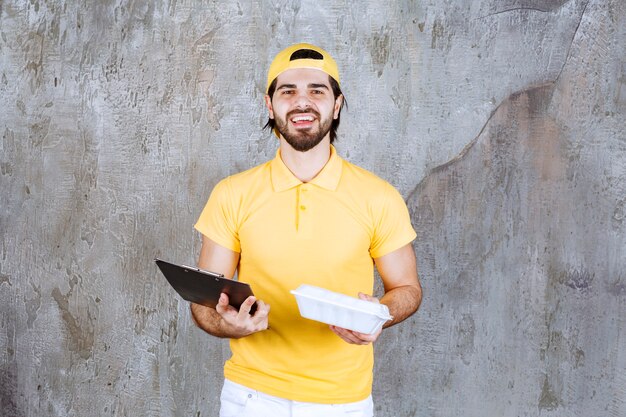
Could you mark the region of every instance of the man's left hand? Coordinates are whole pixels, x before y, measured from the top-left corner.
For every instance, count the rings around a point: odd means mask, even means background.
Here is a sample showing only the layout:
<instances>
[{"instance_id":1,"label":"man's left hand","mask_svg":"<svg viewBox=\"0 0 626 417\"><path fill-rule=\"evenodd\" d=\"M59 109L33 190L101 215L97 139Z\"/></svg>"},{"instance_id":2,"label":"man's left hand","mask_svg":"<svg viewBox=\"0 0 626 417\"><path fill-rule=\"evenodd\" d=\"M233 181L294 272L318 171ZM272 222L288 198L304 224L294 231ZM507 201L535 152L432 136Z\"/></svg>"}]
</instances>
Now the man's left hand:
<instances>
[{"instance_id":1,"label":"man's left hand","mask_svg":"<svg viewBox=\"0 0 626 417\"><path fill-rule=\"evenodd\" d=\"M352 344L363 345L367 345L376 341L382 331L382 327L376 332L372 334L367 334L354 331L342 328L336 326L330 325L330 329L342 339L348 343ZM360 299L372 302L379 303L379 299L366 294L358 293Z\"/></svg>"}]
</instances>

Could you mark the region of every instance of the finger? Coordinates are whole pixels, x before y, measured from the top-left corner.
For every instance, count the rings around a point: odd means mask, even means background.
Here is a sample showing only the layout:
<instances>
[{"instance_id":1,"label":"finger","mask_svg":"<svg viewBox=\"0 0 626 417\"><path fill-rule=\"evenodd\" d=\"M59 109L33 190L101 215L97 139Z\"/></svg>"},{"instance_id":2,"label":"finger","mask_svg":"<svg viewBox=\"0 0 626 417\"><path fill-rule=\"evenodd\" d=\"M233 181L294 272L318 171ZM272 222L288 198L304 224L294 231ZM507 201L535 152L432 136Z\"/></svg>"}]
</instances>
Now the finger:
<instances>
[{"instance_id":1,"label":"finger","mask_svg":"<svg viewBox=\"0 0 626 417\"><path fill-rule=\"evenodd\" d=\"M353 334L349 334L349 338L353 344L362 345L367 345L371 343L371 341L369 340L364 340Z\"/></svg>"},{"instance_id":2,"label":"finger","mask_svg":"<svg viewBox=\"0 0 626 417\"><path fill-rule=\"evenodd\" d=\"M247 317L252 307L256 301L256 299L254 296L250 296L241 304L238 315L240 319L243 319Z\"/></svg>"},{"instance_id":3,"label":"finger","mask_svg":"<svg viewBox=\"0 0 626 417\"><path fill-rule=\"evenodd\" d=\"M261 300L257 300L256 302L257 304L257 308L253 316L253 317L257 318L261 318L266 317L268 316L270 308L269 304L267 304Z\"/></svg>"},{"instance_id":4,"label":"finger","mask_svg":"<svg viewBox=\"0 0 626 417\"><path fill-rule=\"evenodd\" d=\"M264 330L269 328L269 322L268 318L270 306L262 301L257 299L257 309L252 317L252 323L259 328Z\"/></svg>"},{"instance_id":5,"label":"finger","mask_svg":"<svg viewBox=\"0 0 626 417\"><path fill-rule=\"evenodd\" d=\"M357 343L360 344L368 344L372 342L375 338L375 336L362 333L346 329L345 330L348 336Z\"/></svg>"},{"instance_id":6,"label":"finger","mask_svg":"<svg viewBox=\"0 0 626 417\"><path fill-rule=\"evenodd\" d=\"M225 293L221 293L219 298L218 303L224 306L228 305L229 303L229 298L227 294Z\"/></svg>"},{"instance_id":7,"label":"finger","mask_svg":"<svg viewBox=\"0 0 626 417\"><path fill-rule=\"evenodd\" d=\"M379 333L378 332L373 334L367 334L356 332L354 332L354 337L366 343L370 343L374 342L377 338Z\"/></svg>"},{"instance_id":8,"label":"finger","mask_svg":"<svg viewBox=\"0 0 626 417\"><path fill-rule=\"evenodd\" d=\"M340 337L345 341L352 344L363 345L369 344L370 342L366 340L359 338L355 332L335 326L331 326L331 330L332 330Z\"/></svg>"},{"instance_id":9,"label":"finger","mask_svg":"<svg viewBox=\"0 0 626 417\"><path fill-rule=\"evenodd\" d=\"M331 325L329 327L333 333L334 333L340 338L344 341L348 343L353 343L343 335L337 327Z\"/></svg>"},{"instance_id":10,"label":"finger","mask_svg":"<svg viewBox=\"0 0 626 417\"><path fill-rule=\"evenodd\" d=\"M257 299L256 304L256 311L251 315L253 323L259 323L264 320L267 316L267 308L266 304L262 301Z\"/></svg>"},{"instance_id":11,"label":"finger","mask_svg":"<svg viewBox=\"0 0 626 417\"><path fill-rule=\"evenodd\" d=\"M218 304L216 305L216 309L219 314L222 315L228 311L229 303L229 298L225 293L221 293L219 298L218 300Z\"/></svg>"},{"instance_id":12,"label":"finger","mask_svg":"<svg viewBox=\"0 0 626 417\"><path fill-rule=\"evenodd\" d=\"M360 299L376 303L380 303L378 299L378 298L372 296L361 292L358 293L359 299Z\"/></svg>"}]
</instances>

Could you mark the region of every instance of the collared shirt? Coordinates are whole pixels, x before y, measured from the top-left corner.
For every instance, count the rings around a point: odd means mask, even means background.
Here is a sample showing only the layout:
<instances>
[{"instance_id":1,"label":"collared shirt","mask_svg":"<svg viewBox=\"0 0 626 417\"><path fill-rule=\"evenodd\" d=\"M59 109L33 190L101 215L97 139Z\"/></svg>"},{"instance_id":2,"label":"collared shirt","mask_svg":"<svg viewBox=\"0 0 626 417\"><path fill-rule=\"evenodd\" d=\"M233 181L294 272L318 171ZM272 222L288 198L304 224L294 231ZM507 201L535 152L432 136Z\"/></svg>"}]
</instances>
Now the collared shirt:
<instances>
[{"instance_id":1,"label":"collared shirt","mask_svg":"<svg viewBox=\"0 0 626 417\"><path fill-rule=\"evenodd\" d=\"M232 381L268 394L297 401L328 403L343 403L364 400L372 391L373 347L350 345L331 332L327 325L300 317L295 297L289 291L303 284L315 285L356 297L359 292L373 294L373 260L411 242L415 237L406 206L400 194L389 184L371 173L340 158L332 146L329 161L314 179L305 183L296 178L283 163L279 150L274 160L222 180L214 189L195 227L203 234L220 245L240 253L238 280L249 283L256 297L271 305L269 319L270 329L231 342L232 357L225 364L225 376Z\"/></svg>"}]
</instances>

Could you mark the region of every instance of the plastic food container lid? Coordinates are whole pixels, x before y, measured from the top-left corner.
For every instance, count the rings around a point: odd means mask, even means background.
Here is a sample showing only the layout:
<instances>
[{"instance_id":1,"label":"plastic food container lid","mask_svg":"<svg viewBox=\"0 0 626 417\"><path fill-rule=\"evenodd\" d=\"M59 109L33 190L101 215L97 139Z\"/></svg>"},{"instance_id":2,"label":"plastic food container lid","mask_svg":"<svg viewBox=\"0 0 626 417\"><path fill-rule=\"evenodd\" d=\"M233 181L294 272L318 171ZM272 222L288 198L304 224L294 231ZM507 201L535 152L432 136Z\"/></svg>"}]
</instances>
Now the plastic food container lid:
<instances>
[{"instance_id":1,"label":"plastic food container lid","mask_svg":"<svg viewBox=\"0 0 626 417\"><path fill-rule=\"evenodd\" d=\"M372 334L379 330L385 322L393 318L389 313L387 306L338 293L319 287L304 284L291 291L296 297L301 316L306 318L367 334Z\"/></svg>"}]
</instances>

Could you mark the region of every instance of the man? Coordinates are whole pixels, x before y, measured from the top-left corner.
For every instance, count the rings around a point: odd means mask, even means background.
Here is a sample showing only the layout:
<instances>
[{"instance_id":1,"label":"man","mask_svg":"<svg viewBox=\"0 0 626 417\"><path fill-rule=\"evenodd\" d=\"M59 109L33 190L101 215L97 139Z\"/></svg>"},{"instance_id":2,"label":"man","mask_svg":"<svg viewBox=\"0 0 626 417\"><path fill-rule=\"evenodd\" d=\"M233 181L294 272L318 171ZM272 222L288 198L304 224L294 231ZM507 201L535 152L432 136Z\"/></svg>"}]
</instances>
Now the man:
<instances>
[{"instance_id":1,"label":"man","mask_svg":"<svg viewBox=\"0 0 626 417\"><path fill-rule=\"evenodd\" d=\"M191 309L196 324L211 335L231 339L232 356L225 364L225 382L221 398L221 416L372 416L373 343L383 330L368 335L301 318L295 298L288 292L305 283L387 305L393 318L384 327L398 323L416 311L421 301L421 288L418 280L415 257L411 244L415 236L404 201L392 186L372 174L341 159L332 145L344 100L340 89L337 65L326 51L310 44L296 44L280 52L270 66L265 100L269 115L269 125L279 137L280 145L275 159L249 170L224 179L215 187L195 227L204 235L198 267L233 277L236 271L240 281L250 283L256 297L249 297L238 311L228 304L228 297L223 293L215 310L193 303ZM386 294L379 300L372 297L374 264L382 279ZM255 302L258 306L254 314L248 314Z\"/></svg>"}]
</instances>

